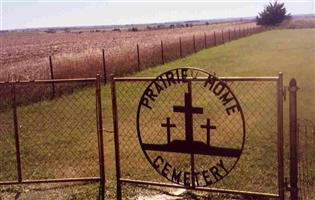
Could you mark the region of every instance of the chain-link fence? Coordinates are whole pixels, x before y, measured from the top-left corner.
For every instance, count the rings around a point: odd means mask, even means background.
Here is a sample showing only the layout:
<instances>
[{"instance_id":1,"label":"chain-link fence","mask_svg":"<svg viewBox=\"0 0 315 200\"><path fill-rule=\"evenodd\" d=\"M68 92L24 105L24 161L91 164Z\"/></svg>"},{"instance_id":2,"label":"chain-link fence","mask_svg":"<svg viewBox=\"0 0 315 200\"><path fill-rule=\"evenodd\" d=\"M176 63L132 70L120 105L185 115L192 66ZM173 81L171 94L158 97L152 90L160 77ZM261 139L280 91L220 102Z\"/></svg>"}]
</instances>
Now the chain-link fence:
<instances>
[{"instance_id":1,"label":"chain-link fence","mask_svg":"<svg viewBox=\"0 0 315 200\"><path fill-rule=\"evenodd\" d=\"M306 200L315 198L315 141L315 125L309 120L304 119L298 121L298 142L299 140L298 147L298 181L299 195L299 199L304 199Z\"/></svg>"},{"instance_id":2,"label":"chain-link fence","mask_svg":"<svg viewBox=\"0 0 315 200\"><path fill-rule=\"evenodd\" d=\"M243 79L223 78L224 82L228 85L238 99L243 111L246 123L246 134L245 143L242 154L235 167L225 178L210 186L213 191L237 191L250 192L263 195L276 197L279 195L278 174L278 128L277 123L278 110L277 85L278 77L267 79ZM170 171L182 168L181 171L189 171L190 163L191 158L189 154L180 154L165 155L170 152L150 152L145 154L140 144L150 141L159 144L165 143L168 139L165 137L159 135L167 129L160 124L166 122L167 117L171 119L170 123L176 124L176 129L181 129L185 126L181 122L185 121L183 114L173 114L171 106L175 105L183 105L184 95L188 89L187 84L181 84L168 88L169 92L165 93L161 92L159 99L153 100L156 106L154 115L147 115L142 113L141 123L144 124L141 129L149 133L139 140L136 128L137 121L136 121L139 102L144 91L153 79L147 78L115 78L115 90L117 105L117 113L119 140L119 153L118 158L120 162L121 180L126 183L140 183L144 181L166 184L170 182L165 177L161 176L164 172L158 173L148 160L148 158L161 156L171 164ZM241 139L236 137L237 133L242 127L240 117L234 120L228 119L222 114L218 114L220 109L221 105L213 101L213 94L205 92L203 88L204 82L196 81L192 81L192 93L193 105L210 108L209 110L203 110L204 114L211 117L215 123L219 125L217 132L211 136L210 142L217 146L224 143L230 145L239 144ZM210 156L195 155L194 160L196 166L202 166L205 164L210 166L215 165ZM197 132L193 138L200 141L206 141L207 137L202 128L198 128ZM206 123L205 119L196 115L194 118L194 127L200 127ZM182 131L177 132L172 130L171 141L184 136ZM224 163L235 162L235 159Z\"/></svg>"},{"instance_id":3,"label":"chain-link fence","mask_svg":"<svg viewBox=\"0 0 315 200\"><path fill-rule=\"evenodd\" d=\"M98 195L98 188L104 179L102 173L102 153L99 148L101 144L99 127L100 105L100 94L99 79L82 79L80 80L65 80L5 83L0 84L1 101L0 110L0 185L17 184L23 183L23 188L19 187L11 189L1 186L1 195L10 200L10 196L21 195L29 199L45 198L50 199L62 199L80 197L87 199L95 199ZM56 182L67 183L64 187L48 184ZM39 188L27 184L40 184ZM82 185L76 185L75 182L86 183ZM52 97L52 87L54 87L54 92Z\"/></svg>"}]
</instances>

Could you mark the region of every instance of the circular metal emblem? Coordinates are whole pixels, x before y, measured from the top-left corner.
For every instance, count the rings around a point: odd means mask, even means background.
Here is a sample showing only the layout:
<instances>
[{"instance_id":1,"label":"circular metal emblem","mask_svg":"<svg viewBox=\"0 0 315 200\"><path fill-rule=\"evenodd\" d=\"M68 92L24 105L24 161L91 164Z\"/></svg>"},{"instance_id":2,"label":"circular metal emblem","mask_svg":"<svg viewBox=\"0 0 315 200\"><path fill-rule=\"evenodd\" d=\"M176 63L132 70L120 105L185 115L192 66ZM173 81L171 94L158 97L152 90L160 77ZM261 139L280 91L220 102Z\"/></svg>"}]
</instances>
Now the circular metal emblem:
<instances>
[{"instance_id":1,"label":"circular metal emblem","mask_svg":"<svg viewBox=\"0 0 315 200\"><path fill-rule=\"evenodd\" d=\"M142 149L146 157L153 167L160 175L173 182L188 187L208 186L221 180L229 174L233 169L241 156L245 140L245 124L244 117L241 106L235 95L226 82L203 70L194 68L177 68L161 74L154 80L149 85L145 90L140 100L137 115L137 129L139 141Z\"/></svg>"}]
</instances>

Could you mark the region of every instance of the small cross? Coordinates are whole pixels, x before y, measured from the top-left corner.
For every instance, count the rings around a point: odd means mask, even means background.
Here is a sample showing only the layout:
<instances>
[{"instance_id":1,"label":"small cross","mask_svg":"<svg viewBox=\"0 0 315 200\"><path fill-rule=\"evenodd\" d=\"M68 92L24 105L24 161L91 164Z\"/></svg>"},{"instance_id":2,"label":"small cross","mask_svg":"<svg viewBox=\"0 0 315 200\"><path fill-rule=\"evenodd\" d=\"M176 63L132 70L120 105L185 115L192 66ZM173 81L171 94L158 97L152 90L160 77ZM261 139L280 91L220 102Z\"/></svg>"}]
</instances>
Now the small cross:
<instances>
[{"instance_id":1,"label":"small cross","mask_svg":"<svg viewBox=\"0 0 315 200\"><path fill-rule=\"evenodd\" d=\"M173 128L177 126L175 124L171 124L170 119L170 117L167 117L166 119L166 123L162 123L161 125L162 127L166 127L167 133L167 141L168 145L170 142L170 138L171 134L170 135L171 129L172 128Z\"/></svg>"},{"instance_id":2,"label":"small cross","mask_svg":"<svg viewBox=\"0 0 315 200\"><path fill-rule=\"evenodd\" d=\"M207 145L210 146L210 139L211 129L216 129L216 126L211 125L210 123L210 119L207 118L207 123L204 125L199 126L202 128L205 128L207 132L206 135L207 133Z\"/></svg>"}]
</instances>

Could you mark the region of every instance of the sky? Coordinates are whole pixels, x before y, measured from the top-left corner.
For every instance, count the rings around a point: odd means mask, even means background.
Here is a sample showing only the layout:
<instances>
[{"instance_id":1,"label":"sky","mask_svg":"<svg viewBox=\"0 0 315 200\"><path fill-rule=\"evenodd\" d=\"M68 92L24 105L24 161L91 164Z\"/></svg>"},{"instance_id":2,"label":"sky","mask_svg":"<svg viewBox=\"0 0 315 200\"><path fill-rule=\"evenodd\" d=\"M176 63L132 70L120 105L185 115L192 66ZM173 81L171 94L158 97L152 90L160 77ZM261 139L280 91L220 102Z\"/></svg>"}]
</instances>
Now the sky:
<instances>
[{"instance_id":1,"label":"sky","mask_svg":"<svg viewBox=\"0 0 315 200\"><path fill-rule=\"evenodd\" d=\"M78 26L105 25L128 24L148 23L177 21L207 19L212 19L236 17L243 17L256 16L258 12L262 11L265 5L269 2L273 2L273 0L247 0L243 1L231 0L223 0L219 1L203 0L190 1L186 0L157 0L139 1L131 0L127 1L111 0L93 0L89 1L77 0L19 0L0 0L0 26L1 30L6 30L26 28L53 27ZM289 0L283 1L288 12L292 14L310 14L315 13L315 0Z\"/></svg>"}]
</instances>

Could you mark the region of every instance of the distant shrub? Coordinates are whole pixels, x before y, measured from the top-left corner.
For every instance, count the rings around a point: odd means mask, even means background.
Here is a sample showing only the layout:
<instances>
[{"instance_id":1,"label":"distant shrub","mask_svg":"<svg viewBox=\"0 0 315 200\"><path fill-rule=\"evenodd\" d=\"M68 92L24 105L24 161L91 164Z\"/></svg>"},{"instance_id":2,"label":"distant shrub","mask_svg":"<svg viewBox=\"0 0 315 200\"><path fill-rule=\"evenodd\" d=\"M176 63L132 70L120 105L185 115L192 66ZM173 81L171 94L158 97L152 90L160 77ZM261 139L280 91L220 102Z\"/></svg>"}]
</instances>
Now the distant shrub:
<instances>
[{"instance_id":1,"label":"distant shrub","mask_svg":"<svg viewBox=\"0 0 315 200\"><path fill-rule=\"evenodd\" d=\"M117 28L115 28L111 31L117 32L121 32L121 29Z\"/></svg>"},{"instance_id":2,"label":"distant shrub","mask_svg":"<svg viewBox=\"0 0 315 200\"><path fill-rule=\"evenodd\" d=\"M131 27L133 28L129 28L128 31L137 32L138 30L138 28L136 27Z\"/></svg>"},{"instance_id":3,"label":"distant shrub","mask_svg":"<svg viewBox=\"0 0 315 200\"><path fill-rule=\"evenodd\" d=\"M71 32L69 28L65 28L64 31L66 33L70 33Z\"/></svg>"},{"instance_id":4,"label":"distant shrub","mask_svg":"<svg viewBox=\"0 0 315 200\"><path fill-rule=\"evenodd\" d=\"M157 29L165 29L165 25L159 25L158 24Z\"/></svg>"},{"instance_id":5,"label":"distant shrub","mask_svg":"<svg viewBox=\"0 0 315 200\"><path fill-rule=\"evenodd\" d=\"M54 29L49 29L44 32L48 33L56 33L56 30Z\"/></svg>"}]
</instances>

